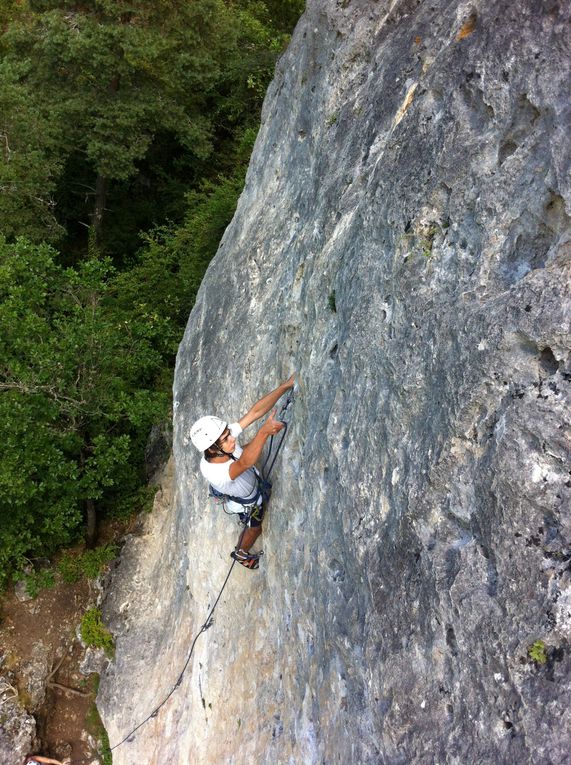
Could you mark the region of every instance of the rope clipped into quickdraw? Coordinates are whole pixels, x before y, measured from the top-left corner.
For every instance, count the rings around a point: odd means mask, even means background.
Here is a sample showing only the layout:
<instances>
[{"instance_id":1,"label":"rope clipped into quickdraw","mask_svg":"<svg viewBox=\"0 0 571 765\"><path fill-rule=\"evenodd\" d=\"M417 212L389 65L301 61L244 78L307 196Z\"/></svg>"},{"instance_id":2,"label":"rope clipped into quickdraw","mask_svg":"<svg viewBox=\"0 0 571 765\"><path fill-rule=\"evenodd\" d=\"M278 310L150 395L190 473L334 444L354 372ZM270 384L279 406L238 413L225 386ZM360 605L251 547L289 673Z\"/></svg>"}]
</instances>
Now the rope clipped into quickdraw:
<instances>
[{"instance_id":1,"label":"rope clipped into quickdraw","mask_svg":"<svg viewBox=\"0 0 571 765\"><path fill-rule=\"evenodd\" d=\"M285 416L288 409L294 402L294 397L293 388L288 391L286 400L283 405L278 414L277 419L284 424L284 428L279 432L281 433L277 448L268 468L266 471L266 466L272 453L273 443L276 436L272 435L269 443L268 452L261 469L262 478L266 481L268 480L282 446L288 430L288 423L285 419Z\"/></svg>"},{"instance_id":2,"label":"rope clipped into quickdraw","mask_svg":"<svg viewBox=\"0 0 571 765\"><path fill-rule=\"evenodd\" d=\"M202 633L206 632L214 624L213 614L228 582L237 559L233 559L221 589L212 607L209 612L206 620L200 628L192 643L184 665L174 686L156 708L120 741L108 749L113 751L132 738L137 731L151 719L156 717L158 713L181 684L185 672L190 662L196 642ZM271 436L267 455L262 467L261 473L264 481L269 483L268 479L284 441L289 424L285 421L285 414L294 400L293 389L290 389L285 402L276 418L284 424L276 451L267 470L265 469L272 452L274 436ZM248 526L245 526L240 536L237 547L240 548L243 536Z\"/></svg>"}]
</instances>

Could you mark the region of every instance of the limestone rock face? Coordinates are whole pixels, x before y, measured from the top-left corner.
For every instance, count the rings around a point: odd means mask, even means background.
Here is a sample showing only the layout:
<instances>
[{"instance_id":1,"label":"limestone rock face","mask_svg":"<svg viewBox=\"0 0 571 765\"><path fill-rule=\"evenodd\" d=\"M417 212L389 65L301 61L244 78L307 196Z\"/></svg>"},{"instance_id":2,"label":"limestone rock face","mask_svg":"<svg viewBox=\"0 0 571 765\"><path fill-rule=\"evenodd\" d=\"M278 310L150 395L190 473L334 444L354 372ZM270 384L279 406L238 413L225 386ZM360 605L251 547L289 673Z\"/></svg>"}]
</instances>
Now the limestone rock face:
<instances>
[{"instance_id":1,"label":"limestone rock face","mask_svg":"<svg viewBox=\"0 0 571 765\"><path fill-rule=\"evenodd\" d=\"M29 753L36 738L36 722L34 717L28 713L19 700L15 678L12 673L3 669L0 675L0 761L8 765L20 765L25 757ZM1 662L5 657L0 657Z\"/></svg>"},{"instance_id":2,"label":"limestone rock face","mask_svg":"<svg viewBox=\"0 0 571 765\"><path fill-rule=\"evenodd\" d=\"M261 128L237 212L206 275L180 348L174 386L174 498L127 549L106 610L117 641L116 659L103 678L99 701L112 746L155 709L178 681L190 648L224 582L239 527L212 504L187 435L191 423L206 412L236 420L261 396L296 369L300 381L286 442L274 469L274 491L263 537L265 556L257 573L235 566L215 613L214 625L200 636L180 685L156 715L113 753L116 765L258 763L285 765L472 763L545 765L570 761L571 539L571 261L569 159L569 5L559 2L434 0L430 3L310 0L267 95Z\"/></svg>"}]
</instances>

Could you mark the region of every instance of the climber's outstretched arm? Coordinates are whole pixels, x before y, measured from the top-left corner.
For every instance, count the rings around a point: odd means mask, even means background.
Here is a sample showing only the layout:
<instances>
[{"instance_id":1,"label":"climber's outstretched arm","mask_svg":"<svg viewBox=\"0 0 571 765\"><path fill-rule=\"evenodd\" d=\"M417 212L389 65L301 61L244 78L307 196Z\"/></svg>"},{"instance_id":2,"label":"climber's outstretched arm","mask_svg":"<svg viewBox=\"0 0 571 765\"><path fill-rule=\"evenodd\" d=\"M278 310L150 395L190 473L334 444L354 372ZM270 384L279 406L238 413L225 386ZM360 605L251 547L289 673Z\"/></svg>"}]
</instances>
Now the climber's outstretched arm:
<instances>
[{"instance_id":1,"label":"climber's outstretched arm","mask_svg":"<svg viewBox=\"0 0 571 765\"><path fill-rule=\"evenodd\" d=\"M282 395L294 386L294 374L289 379L255 403L251 408L239 421L240 426L244 429L265 415L272 408Z\"/></svg>"},{"instance_id":2,"label":"climber's outstretched arm","mask_svg":"<svg viewBox=\"0 0 571 765\"><path fill-rule=\"evenodd\" d=\"M249 443L244 446L240 458L232 463L229 468L229 477L234 480L245 471L254 466L261 455L266 440L277 433L285 427L283 423L275 419L276 410L274 410L269 418L263 424L254 438Z\"/></svg>"}]
</instances>

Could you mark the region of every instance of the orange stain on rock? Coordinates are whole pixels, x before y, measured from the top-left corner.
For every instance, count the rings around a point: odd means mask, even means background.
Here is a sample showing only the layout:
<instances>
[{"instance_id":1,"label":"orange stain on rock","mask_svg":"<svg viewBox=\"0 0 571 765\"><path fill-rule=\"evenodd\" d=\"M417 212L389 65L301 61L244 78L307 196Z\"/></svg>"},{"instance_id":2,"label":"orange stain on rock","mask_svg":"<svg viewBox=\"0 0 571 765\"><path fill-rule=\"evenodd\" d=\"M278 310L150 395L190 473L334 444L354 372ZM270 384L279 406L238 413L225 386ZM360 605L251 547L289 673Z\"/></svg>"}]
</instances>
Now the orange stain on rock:
<instances>
[{"instance_id":1,"label":"orange stain on rock","mask_svg":"<svg viewBox=\"0 0 571 765\"><path fill-rule=\"evenodd\" d=\"M467 37L473 33L476 27L477 15L474 11L464 23L461 28L456 37L457 41L461 40Z\"/></svg>"}]
</instances>

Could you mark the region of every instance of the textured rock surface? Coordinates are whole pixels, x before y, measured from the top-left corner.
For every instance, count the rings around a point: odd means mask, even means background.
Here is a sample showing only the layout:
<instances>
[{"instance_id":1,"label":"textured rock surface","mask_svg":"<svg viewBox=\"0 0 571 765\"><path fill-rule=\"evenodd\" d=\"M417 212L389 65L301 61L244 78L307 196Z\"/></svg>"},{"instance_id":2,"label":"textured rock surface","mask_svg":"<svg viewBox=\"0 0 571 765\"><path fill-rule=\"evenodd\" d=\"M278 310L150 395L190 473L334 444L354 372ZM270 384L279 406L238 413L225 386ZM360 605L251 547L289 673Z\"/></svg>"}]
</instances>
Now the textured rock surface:
<instances>
[{"instance_id":1,"label":"textured rock surface","mask_svg":"<svg viewBox=\"0 0 571 765\"><path fill-rule=\"evenodd\" d=\"M224 580L238 528L209 506L196 455L185 439L190 422L208 411L235 418L295 367L302 381L287 442L277 464L273 500L264 535L265 556L259 573L236 568L217 609L214 627L201 636L180 687L156 716L113 754L116 765L144 763L391 764L404 763L556 764L570 761L571 517L571 336L568 109L569 11L558 2L310 2L267 95L262 126L238 210L205 279L179 352L175 384L174 448L176 472L174 505L151 516L144 534L128 545L106 610L117 639L117 657L103 679L99 700L112 745L149 714L176 682L191 644ZM547 662L533 662L527 650L539 640Z\"/></svg>"},{"instance_id":2,"label":"textured rock surface","mask_svg":"<svg viewBox=\"0 0 571 765\"><path fill-rule=\"evenodd\" d=\"M13 673L2 670L0 677L0 762L10 765L15 765L22 762L25 756L29 753L36 738L36 722L33 716L25 710L18 697L18 691Z\"/></svg>"}]
</instances>

